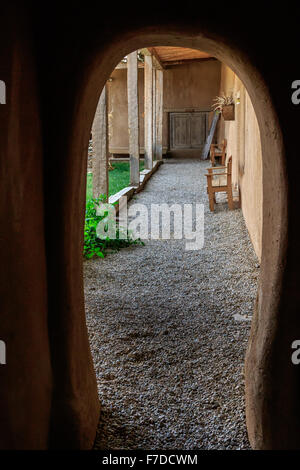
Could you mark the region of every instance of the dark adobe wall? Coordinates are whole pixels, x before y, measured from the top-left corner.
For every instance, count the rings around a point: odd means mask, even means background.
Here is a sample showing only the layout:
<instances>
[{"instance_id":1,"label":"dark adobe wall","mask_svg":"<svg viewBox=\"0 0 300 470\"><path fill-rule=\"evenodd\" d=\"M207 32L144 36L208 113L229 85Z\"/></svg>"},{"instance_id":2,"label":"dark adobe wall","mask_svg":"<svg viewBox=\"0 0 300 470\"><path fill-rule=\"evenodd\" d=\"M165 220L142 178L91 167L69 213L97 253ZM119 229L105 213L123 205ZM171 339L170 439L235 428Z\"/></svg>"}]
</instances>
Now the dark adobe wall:
<instances>
[{"instance_id":1,"label":"dark adobe wall","mask_svg":"<svg viewBox=\"0 0 300 470\"><path fill-rule=\"evenodd\" d=\"M231 67L245 83L256 111L262 137L264 195L262 277L246 362L247 424L252 447L272 449L300 448L299 368L291 363L291 341L300 339L299 290L300 245L298 227L299 175L299 109L291 101L291 82L300 76L297 61L297 12L285 3L263 13L261 3L252 2L247 12L247 24L243 21L240 9L232 8L228 16L228 4L222 2L212 5L185 2L185 9L177 9L171 2L134 5L128 2L116 9L115 4L106 2L75 4L13 1L2 9L0 36L0 77L7 85L7 104L0 106L0 202L1 206L0 283L1 310L0 337L7 344L7 365L0 365L0 447L16 449L69 448L90 448L94 441L99 414L99 402L85 323L82 275L82 249L88 140L98 97L113 68L126 53L143 46L162 45L197 47L212 53Z\"/></svg>"}]
</instances>

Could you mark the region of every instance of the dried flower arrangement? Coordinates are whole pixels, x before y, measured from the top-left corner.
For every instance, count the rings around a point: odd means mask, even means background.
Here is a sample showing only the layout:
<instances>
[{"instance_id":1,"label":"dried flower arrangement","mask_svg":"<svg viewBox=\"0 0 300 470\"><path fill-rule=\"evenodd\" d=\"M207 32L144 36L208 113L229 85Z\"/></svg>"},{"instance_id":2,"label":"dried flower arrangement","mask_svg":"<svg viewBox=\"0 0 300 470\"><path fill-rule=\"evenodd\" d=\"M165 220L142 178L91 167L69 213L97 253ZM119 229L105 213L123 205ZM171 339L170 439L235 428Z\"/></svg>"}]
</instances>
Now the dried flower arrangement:
<instances>
[{"instance_id":1,"label":"dried flower arrangement","mask_svg":"<svg viewBox=\"0 0 300 470\"><path fill-rule=\"evenodd\" d=\"M224 106L234 105L234 99L232 94L226 96L224 93L220 96L218 96L212 101L216 102L212 105L212 109L215 111L219 110L221 113Z\"/></svg>"},{"instance_id":2,"label":"dried flower arrangement","mask_svg":"<svg viewBox=\"0 0 300 470\"><path fill-rule=\"evenodd\" d=\"M212 105L212 109L221 113L222 113L223 116L225 120L234 120L234 106L235 102L234 101L233 94L226 95L223 93L222 95L218 96L213 100L214 104Z\"/></svg>"}]
</instances>

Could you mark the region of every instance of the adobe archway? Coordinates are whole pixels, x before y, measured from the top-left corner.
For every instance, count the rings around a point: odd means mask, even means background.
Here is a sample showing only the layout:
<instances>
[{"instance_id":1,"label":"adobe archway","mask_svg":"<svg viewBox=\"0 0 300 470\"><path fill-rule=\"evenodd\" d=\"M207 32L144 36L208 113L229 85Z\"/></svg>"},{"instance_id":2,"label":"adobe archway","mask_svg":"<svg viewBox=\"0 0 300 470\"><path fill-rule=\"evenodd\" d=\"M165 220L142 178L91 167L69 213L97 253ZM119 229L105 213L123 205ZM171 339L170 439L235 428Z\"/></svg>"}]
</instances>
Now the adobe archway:
<instances>
[{"instance_id":1,"label":"adobe archway","mask_svg":"<svg viewBox=\"0 0 300 470\"><path fill-rule=\"evenodd\" d=\"M161 34L151 28L131 34L121 40L116 41L95 57L92 63L88 83L81 91L79 99L79 110L74 118L73 127L74 137L71 144L72 155L80 153L79 143L87 141L100 91L112 70L127 53L142 47L163 45L189 47L202 50L212 54L231 68L244 83L252 100L256 112L261 134L263 161L263 251L261 269L261 279L258 294L257 306L246 361L246 377L247 425L251 443L254 448L272 447L271 424L275 412L273 398L266 407L266 397L272 394L273 385L271 373L274 359L272 352L273 343L278 333L275 326L280 296L281 279L285 256L287 217L287 189L284 174L284 160L281 133L268 91L260 75L249 62L246 56L239 51L231 48L222 41L197 34L186 33L175 29L166 28ZM85 160L85 149L81 145L82 159ZM83 123L82 116L88 117ZM274 193L274 187L279 189Z\"/></svg>"},{"instance_id":2,"label":"adobe archway","mask_svg":"<svg viewBox=\"0 0 300 470\"><path fill-rule=\"evenodd\" d=\"M24 41L33 23L13 29L14 37L10 40L9 26L15 23L14 14L8 17L1 44L5 50L15 52L11 44L17 44L14 67L7 66L15 81L7 77L8 89L16 89L16 105L10 119L10 131L17 129L25 108L32 133L24 132L17 136L15 147L6 153L10 156L10 167L6 171L11 177L8 184L12 195L16 176L21 188L25 180L27 211L24 215L23 245L7 233L7 245L14 254L17 246L23 257L14 269L18 274L18 303L26 305L21 320L26 326L26 342L15 342L17 357L23 358L23 347L31 344L27 367L28 373L19 397L22 408L28 410L28 420L25 411L21 421L17 411L11 409L4 415L8 426L1 431L2 446L16 448L47 447L50 427L50 447L92 447L99 415L99 405L85 322L82 274L82 239L84 218L85 178L88 139L99 95L110 73L124 55L140 47L166 45L196 48L209 52L227 64L244 82L254 106L260 128L263 153L263 253L261 269L261 281L246 363L247 424L251 443L254 448L300 448L299 424L300 412L298 403L299 373L290 360L290 344L300 330L300 321L296 306L290 304L298 300L298 286L291 283L288 292L293 298L289 301L283 289L289 279L298 274L299 268L290 262L289 271L284 271L287 237L287 181L281 129L269 95L270 82L265 82L244 52L246 41L239 47L233 47L235 33L228 31L219 38L215 32L222 26L217 17L211 25L209 13L202 12L201 27L190 16L171 25L167 20L169 13L162 13L159 23L137 14L132 26L122 26L121 19L108 34L87 24L84 30L83 18L69 19L73 29L66 31L64 20L70 12L61 17L54 11L47 29L37 11L34 42ZM14 392L19 379L17 367L2 388L1 395L5 400ZM30 106L23 107L18 95L20 64L29 72L19 94L30 98ZM7 328L18 339L23 334L22 323L16 326L8 315ZM10 306L15 296L14 286L7 285L5 301ZM73 43L79 30L89 38L81 39L79 51L73 51ZM20 170L19 159L26 147L26 172ZM35 246L35 270L28 254L28 246ZM297 240L294 232L289 249L297 248ZM28 183L31 178L39 183L33 190ZM0 133L6 146L7 128ZM38 306L39 314L32 315L32 305ZM297 184L289 174L295 195ZM239 13L232 12L232 21L239 18ZM44 164L44 180L41 171L41 160ZM48 294L48 319L46 308L46 294ZM40 370L37 366L36 356L40 359ZM32 291L36 295L35 305L32 298ZM34 425L29 421L34 412ZM35 351L32 345L33 340L37 346ZM50 90L54 98L49 100Z\"/></svg>"}]
</instances>

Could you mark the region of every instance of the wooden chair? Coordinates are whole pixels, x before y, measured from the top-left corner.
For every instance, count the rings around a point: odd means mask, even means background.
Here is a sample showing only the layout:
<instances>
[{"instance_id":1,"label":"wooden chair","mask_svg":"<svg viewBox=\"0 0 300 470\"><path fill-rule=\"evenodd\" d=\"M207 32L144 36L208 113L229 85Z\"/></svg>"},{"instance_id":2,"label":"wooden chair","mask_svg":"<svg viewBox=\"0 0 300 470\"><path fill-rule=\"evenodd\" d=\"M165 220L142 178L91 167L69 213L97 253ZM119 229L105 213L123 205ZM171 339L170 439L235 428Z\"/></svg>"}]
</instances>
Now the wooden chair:
<instances>
[{"instance_id":1,"label":"wooden chair","mask_svg":"<svg viewBox=\"0 0 300 470\"><path fill-rule=\"evenodd\" d=\"M220 162L223 167L225 165L226 155L227 140L225 139L224 138L219 149L219 144L211 144L210 151L210 157L212 166L215 166L215 161L216 157L220 158Z\"/></svg>"},{"instance_id":2,"label":"wooden chair","mask_svg":"<svg viewBox=\"0 0 300 470\"><path fill-rule=\"evenodd\" d=\"M216 202L215 193L220 192L226 192L227 194L228 206L231 211L233 208L233 204L232 181L232 156L230 156L226 166L220 166L208 168L208 173L206 174L207 180L207 191L209 199L209 206L211 211L214 211L214 205Z\"/></svg>"}]
</instances>

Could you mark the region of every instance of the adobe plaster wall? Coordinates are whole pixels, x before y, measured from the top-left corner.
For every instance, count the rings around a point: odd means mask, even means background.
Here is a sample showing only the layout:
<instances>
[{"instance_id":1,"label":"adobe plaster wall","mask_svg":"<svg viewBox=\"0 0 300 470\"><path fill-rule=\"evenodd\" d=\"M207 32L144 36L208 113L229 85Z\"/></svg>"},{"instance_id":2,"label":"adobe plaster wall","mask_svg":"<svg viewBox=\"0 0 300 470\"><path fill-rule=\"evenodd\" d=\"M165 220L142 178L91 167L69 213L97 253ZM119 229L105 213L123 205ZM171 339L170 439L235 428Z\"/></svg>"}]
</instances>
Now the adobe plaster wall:
<instances>
[{"instance_id":1,"label":"adobe plaster wall","mask_svg":"<svg viewBox=\"0 0 300 470\"><path fill-rule=\"evenodd\" d=\"M193 110L206 111L210 111L213 98L216 96L219 90L221 65L219 61L215 60L207 60L209 61L198 62L181 65L164 70L164 78L163 93L164 105L163 128L163 142L164 152L167 151L169 143L169 134L168 113L174 111L189 111ZM127 70L125 69L115 69L111 74L112 81L108 82L109 96L110 153L128 153L128 141ZM139 110L140 142L142 153L144 149L144 71L140 67L139 72Z\"/></svg>"},{"instance_id":2,"label":"adobe plaster wall","mask_svg":"<svg viewBox=\"0 0 300 470\"><path fill-rule=\"evenodd\" d=\"M220 93L228 94L233 93L235 101L235 120L227 121L221 116L220 120L218 141L220 142L224 137L227 139L227 156L233 155L233 186L237 184L240 189L241 201L241 205L246 225L257 256L261 261L262 249L262 205L263 201L262 180L262 157L260 133L257 120L253 106L244 85L234 72L228 67L222 64L220 89Z\"/></svg>"}]
</instances>

